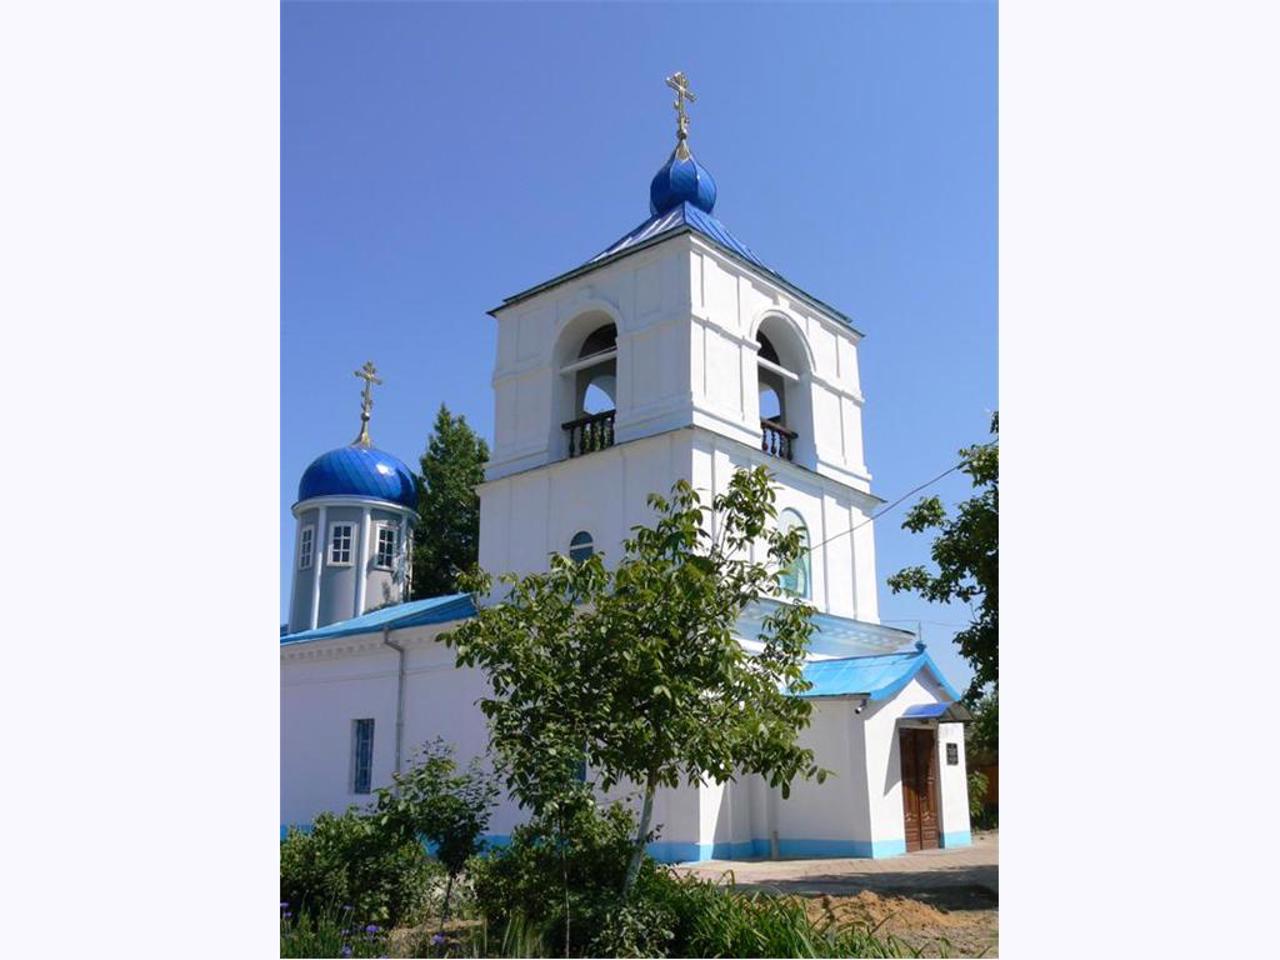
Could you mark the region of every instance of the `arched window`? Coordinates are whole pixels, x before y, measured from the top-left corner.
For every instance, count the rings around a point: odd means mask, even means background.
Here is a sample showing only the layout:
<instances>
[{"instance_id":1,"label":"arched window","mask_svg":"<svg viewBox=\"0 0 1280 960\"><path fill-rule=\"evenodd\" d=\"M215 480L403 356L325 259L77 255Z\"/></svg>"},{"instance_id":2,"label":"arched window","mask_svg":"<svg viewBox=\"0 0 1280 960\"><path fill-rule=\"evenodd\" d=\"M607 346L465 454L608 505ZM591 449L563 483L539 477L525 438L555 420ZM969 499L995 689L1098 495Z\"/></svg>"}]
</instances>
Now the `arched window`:
<instances>
[{"instance_id":1,"label":"arched window","mask_svg":"<svg viewBox=\"0 0 1280 960\"><path fill-rule=\"evenodd\" d=\"M570 559L576 562L582 562L590 558L594 553L594 546L591 534L585 531L580 531L571 538L569 554Z\"/></svg>"},{"instance_id":2,"label":"arched window","mask_svg":"<svg viewBox=\"0 0 1280 960\"><path fill-rule=\"evenodd\" d=\"M782 590L794 596L807 599L811 597L811 576L808 529L801 517L795 510L787 509L779 514L779 528L781 532L786 533L799 528L801 545L804 552L784 571L779 576L779 582Z\"/></svg>"},{"instance_id":3,"label":"arched window","mask_svg":"<svg viewBox=\"0 0 1280 960\"><path fill-rule=\"evenodd\" d=\"M596 314L575 320L570 329L575 332L585 328L583 324L596 323L580 342L570 333L557 356L561 374L556 387L556 406L567 419L561 423L561 429L565 431L567 452L571 458L613 446L615 413L617 405L617 326L612 322Z\"/></svg>"}]
</instances>

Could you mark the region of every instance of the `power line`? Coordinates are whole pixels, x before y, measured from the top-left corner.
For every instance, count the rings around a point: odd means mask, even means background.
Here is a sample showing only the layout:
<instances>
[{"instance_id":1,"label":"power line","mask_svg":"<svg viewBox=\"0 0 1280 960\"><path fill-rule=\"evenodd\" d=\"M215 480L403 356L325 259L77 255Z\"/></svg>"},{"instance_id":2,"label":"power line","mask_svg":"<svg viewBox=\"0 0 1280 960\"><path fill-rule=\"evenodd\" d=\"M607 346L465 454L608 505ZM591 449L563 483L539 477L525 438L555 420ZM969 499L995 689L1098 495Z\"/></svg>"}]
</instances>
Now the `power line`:
<instances>
[{"instance_id":1,"label":"power line","mask_svg":"<svg viewBox=\"0 0 1280 960\"><path fill-rule=\"evenodd\" d=\"M871 516L859 523L808 548L806 552L810 553L840 537L851 534L862 527L873 522L886 514L907 499L922 490L932 485L963 466L963 462L958 462L938 475L907 492Z\"/></svg>"}]
</instances>

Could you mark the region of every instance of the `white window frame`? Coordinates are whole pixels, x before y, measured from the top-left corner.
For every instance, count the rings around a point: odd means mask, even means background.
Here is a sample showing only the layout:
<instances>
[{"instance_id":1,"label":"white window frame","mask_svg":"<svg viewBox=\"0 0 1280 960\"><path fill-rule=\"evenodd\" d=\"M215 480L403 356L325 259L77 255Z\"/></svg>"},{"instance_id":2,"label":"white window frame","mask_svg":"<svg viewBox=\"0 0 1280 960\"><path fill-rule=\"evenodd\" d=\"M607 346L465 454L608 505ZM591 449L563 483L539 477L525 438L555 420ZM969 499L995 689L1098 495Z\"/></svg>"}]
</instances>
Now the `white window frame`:
<instances>
[{"instance_id":1,"label":"white window frame","mask_svg":"<svg viewBox=\"0 0 1280 960\"><path fill-rule=\"evenodd\" d=\"M315 524L310 524L302 527L299 534L298 570L309 570L315 561Z\"/></svg>"},{"instance_id":2,"label":"white window frame","mask_svg":"<svg viewBox=\"0 0 1280 960\"><path fill-rule=\"evenodd\" d=\"M356 521L339 520L330 522L326 550L327 565L335 567L346 567L353 566L355 562L356 536ZM348 527L347 561L340 561L335 559L335 549L334 538L338 527Z\"/></svg>"},{"instance_id":3,"label":"white window frame","mask_svg":"<svg viewBox=\"0 0 1280 960\"><path fill-rule=\"evenodd\" d=\"M379 521L374 524L371 546L373 553L373 569L391 571L395 570L400 547L400 537L398 524L386 521ZM390 560L385 564L379 563L379 556L382 532L389 531L392 537L392 548Z\"/></svg>"}]
</instances>

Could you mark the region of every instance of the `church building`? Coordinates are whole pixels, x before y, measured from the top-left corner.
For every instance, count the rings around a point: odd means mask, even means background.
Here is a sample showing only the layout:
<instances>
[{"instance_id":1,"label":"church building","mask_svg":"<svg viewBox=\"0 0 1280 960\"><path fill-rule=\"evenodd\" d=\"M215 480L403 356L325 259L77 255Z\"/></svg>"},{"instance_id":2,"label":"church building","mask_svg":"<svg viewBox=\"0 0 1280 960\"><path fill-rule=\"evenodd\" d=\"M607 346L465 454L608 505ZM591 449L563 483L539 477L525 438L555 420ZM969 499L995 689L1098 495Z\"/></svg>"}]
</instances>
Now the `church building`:
<instances>
[{"instance_id":1,"label":"church building","mask_svg":"<svg viewBox=\"0 0 1280 960\"><path fill-rule=\"evenodd\" d=\"M780 524L799 529L814 549L786 575L785 588L817 608L805 676L813 683L811 723L799 739L833 775L824 783L796 780L787 799L758 776L658 791L652 820L661 832L650 852L665 862L754 857L880 857L970 842L963 726L968 717L955 690L912 634L878 623L873 513L879 504L863 455L858 350L862 335L847 316L777 274L713 215L718 187L689 149L686 103L694 98L682 73L667 79L676 93L677 145L649 185L650 216L586 263L508 298L490 312L498 326L492 455L481 487L480 565L492 574L545 570L549 554L617 556L631 527L654 521L645 498L684 477L709 498L723 491L735 469L766 465L775 480ZM318 457L304 472L293 509L297 530L289 622L281 643L282 715L282 828L360 803L410 762L413 748L438 735L454 745L462 762L487 749L487 725L475 701L487 693L483 673L454 665L454 654L438 638L476 610L467 594L408 601L416 484L407 465L372 446L368 428L375 371L366 363L362 425L356 441ZM498 843L526 814L507 798L492 818L493 839ZM746 610L736 633L749 650L756 644L768 604Z\"/></svg>"}]
</instances>

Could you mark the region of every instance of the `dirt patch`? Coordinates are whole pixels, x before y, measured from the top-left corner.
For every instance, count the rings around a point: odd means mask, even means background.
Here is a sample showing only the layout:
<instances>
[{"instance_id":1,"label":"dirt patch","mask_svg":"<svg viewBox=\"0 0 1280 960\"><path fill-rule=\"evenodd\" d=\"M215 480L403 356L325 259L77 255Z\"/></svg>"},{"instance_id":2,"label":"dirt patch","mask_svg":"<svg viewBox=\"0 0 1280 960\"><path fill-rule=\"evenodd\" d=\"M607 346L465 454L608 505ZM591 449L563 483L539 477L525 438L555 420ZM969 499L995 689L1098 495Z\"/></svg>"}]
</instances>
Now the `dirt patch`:
<instances>
[{"instance_id":1,"label":"dirt patch","mask_svg":"<svg viewBox=\"0 0 1280 960\"><path fill-rule=\"evenodd\" d=\"M444 944L432 943L432 938L441 932L439 919L430 919L415 926L397 928L391 931L388 940L388 956L400 958L440 955L448 950L456 956L461 948L469 942L469 937L475 928L481 926L480 920L451 919L445 923L443 932Z\"/></svg>"},{"instance_id":2,"label":"dirt patch","mask_svg":"<svg viewBox=\"0 0 1280 960\"><path fill-rule=\"evenodd\" d=\"M854 896L822 896L800 899L809 918L818 925L833 922L840 926L855 924L875 928L880 935L891 934L928 956L971 957L996 955L998 914L995 910L946 911L917 900L896 896L886 897L866 889Z\"/></svg>"}]
</instances>

